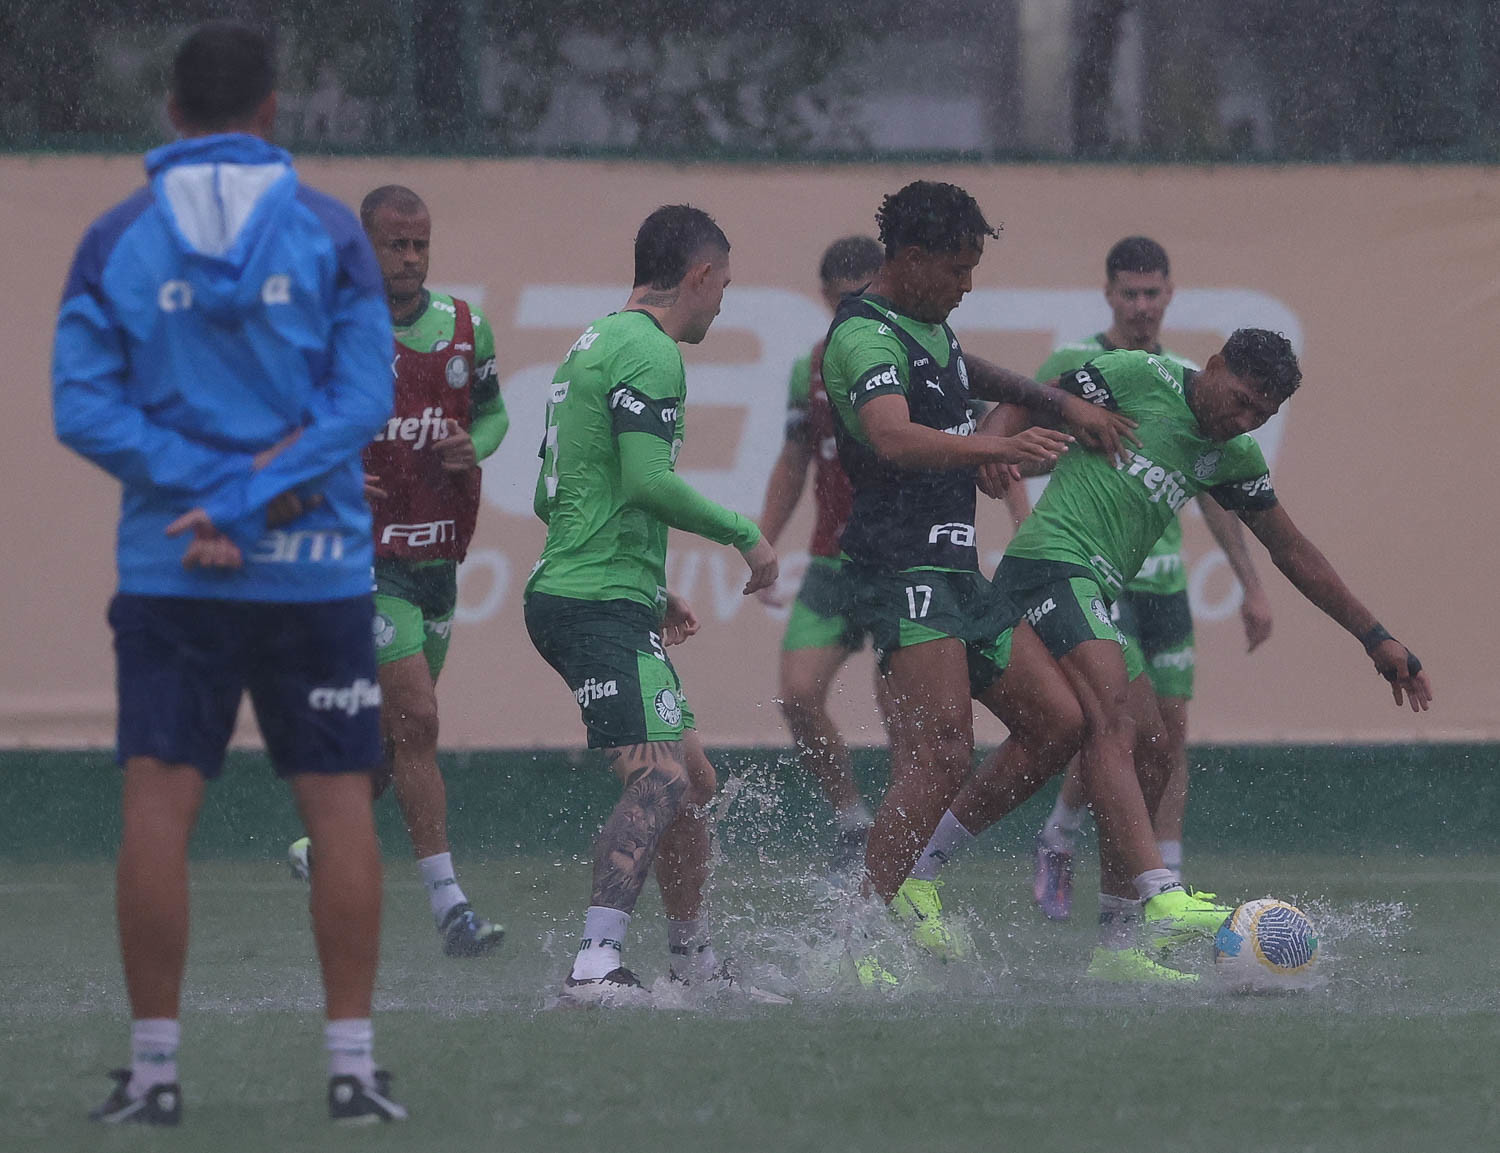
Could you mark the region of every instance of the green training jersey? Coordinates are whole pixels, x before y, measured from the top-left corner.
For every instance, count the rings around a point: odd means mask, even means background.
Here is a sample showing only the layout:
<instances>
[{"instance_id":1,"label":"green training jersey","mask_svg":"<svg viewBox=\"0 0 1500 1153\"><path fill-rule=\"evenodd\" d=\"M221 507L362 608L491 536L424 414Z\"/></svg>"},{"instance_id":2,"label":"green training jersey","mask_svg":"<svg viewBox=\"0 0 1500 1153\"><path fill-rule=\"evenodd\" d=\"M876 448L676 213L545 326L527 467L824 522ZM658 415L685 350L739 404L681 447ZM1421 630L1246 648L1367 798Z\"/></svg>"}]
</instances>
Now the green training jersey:
<instances>
[{"instance_id":1,"label":"green training jersey","mask_svg":"<svg viewBox=\"0 0 1500 1153\"><path fill-rule=\"evenodd\" d=\"M609 315L589 326L572 347L551 382L535 507L548 525L547 540L526 590L588 601L631 600L660 610L665 602L665 567L669 524L745 550L760 538L752 522L699 496L672 472L685 435L686 374L677 345L648 313L633 310ZM622 457L643 461L639 475Z\"/></svg>"},{"instance_id":2,"label":"green training jersey","mask_svg":"<svg viewBox=\"0 0 1500 1153\"><path fill-rule=\"evenodd\" d=\"M1111 597L1117 596L1187 500L1206 490L1226 510L1257 510L1275 506L1276 498L1260 448L1247 434L1225 442L1213 442L1202 434L1187 402L1195 373L1178 362L1143 351L1118 350L1100 354L1080 369L1061 375L1060 387L1097 405L1119 411L1137 421L1140 446L1127 446L1125 459L1115 462L1098 453L1075 450L1064 454L1038 504L1011 541L1007 555L1066 563L1089 569Z\"/></svg>"},{"instance_id":3,"label":"green training jersey","mask_svg":"<svg viewBox=\"0 0 1500 1153\"><path fill-rule=\"evenodd\" d=\"M509 420L502 397L497 372L494 331L480 311L470 305L475 347L473 351L474 372L469 384L472 416L470 432L475 444L477 458L483 460L493 453L508 428ZM424 354L441 351L453 343L456 320L454 298L448 294L426 291L426 300L421 310L405 324L395 326L394 331L398 344L414 352Z\"/></svg>"},{"instance_id":4,"label":"green training jersey","mask_svg":"<svg viewBox=\"0 0 1500 1153\"><path fill-rule=\"evenodd\" d=\"M857 413L864 404L884 394L904 395L911 422L953 435L971 435L977 427L961 350L948 325L922 322L898 313L887 300L870 294L845 297L837 309L823 357L823 380L834 411L840 459L854 489L853 510L841 537L842 549L853 561L887 571L928 568L968 571L978 570L975 534L976 469L936 470L906 469L879 458L869 444Z\"/></svg>"},{"instance_id":5,"label":"green training jersey","mask_svg":"<svg viewBox=\"0 0 1500 1153\"><path fill-rule=\"evenodd\" d=\"M1187 578L1181 554L1182 532L1180 518L1174 518L1147 555L1139 571L1125 585L1128 591L1162 595L1178 594L1187 591ZM1117 348L1104 333L1098 333L1088 339L1067 343L1056 348L1037 371L1036 379L1044 382L1076 370L1103 352L1113 351ZM1157 349L1154 355L1195 371L1199 366L1167 349Z\"/></svg>"}]
</instances>

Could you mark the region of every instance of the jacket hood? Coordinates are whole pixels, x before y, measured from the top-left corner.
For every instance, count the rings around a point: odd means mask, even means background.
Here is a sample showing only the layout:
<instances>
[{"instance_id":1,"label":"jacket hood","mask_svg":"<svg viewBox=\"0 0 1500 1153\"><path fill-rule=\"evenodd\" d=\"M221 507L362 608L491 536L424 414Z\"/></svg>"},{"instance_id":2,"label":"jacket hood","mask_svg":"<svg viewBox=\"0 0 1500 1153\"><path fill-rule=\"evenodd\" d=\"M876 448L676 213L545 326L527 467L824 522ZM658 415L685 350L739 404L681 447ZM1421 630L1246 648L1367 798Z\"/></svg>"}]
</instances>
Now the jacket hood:
<instances>
[{"instance_id":1,"label":"jacket hood","mask_svg":"<svg viewBox=\"0 0 1500 1153\"><path fill-rule=\"evenodd\" d=\"M224 134L184 139L151 151L146 157L146 168L156 203L183 258L186 279L191 287L194 307L216 320L227 321L257 306L264 292L277 291L268 281L278 270L269 267L270 239L294 204L298 183L289 153L247 134Z\"/></svg>"}]
</instances>

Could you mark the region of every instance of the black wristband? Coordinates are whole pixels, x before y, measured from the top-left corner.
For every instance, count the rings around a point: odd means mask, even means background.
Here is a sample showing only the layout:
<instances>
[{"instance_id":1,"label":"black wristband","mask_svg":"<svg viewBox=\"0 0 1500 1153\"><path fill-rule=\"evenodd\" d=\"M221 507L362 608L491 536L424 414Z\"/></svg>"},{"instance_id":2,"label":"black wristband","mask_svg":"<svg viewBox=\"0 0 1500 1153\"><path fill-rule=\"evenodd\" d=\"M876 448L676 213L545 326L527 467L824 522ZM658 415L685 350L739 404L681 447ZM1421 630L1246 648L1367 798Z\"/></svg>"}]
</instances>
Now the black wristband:
<instances>
[{"instance_id":1,"label":"black wristband","mask_svg":"<svg viewBox=\"0 0 1500 1153\"><path fill-rule=\"evenodd\" d=\"M1367 654L1372 653L1375 648L1385 641L1394 639L1392 635L1384 626L1377 622L1360 636L1360 640Z\"/></svg>"}]
</instances>

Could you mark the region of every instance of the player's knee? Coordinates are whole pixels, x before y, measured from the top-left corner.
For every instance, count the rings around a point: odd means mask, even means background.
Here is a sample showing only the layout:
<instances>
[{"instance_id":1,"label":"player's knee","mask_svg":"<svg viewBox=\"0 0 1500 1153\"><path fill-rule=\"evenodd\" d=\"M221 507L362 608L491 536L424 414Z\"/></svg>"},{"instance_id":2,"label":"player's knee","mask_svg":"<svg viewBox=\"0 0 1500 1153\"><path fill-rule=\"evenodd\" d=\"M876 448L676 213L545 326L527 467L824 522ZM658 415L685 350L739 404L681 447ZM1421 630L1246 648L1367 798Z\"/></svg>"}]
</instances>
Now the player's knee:
<instances>
[{"instance_id":1,"label":"player's knee","mask_svg":"<svg viewBox=\"0 0 1500 1153\"><path fill-rule=\"evenodd\" d=\"M1085 720L1082 708L1072 694L1060 694L1045 701L1043 707L1030 722L1030 726L1037 731L1037 744L1065 764L1081 747L1085 732Z\"/></svg>"},{"instance_id":2,"label":"player's knee","mask_svg":"<svg viewBox=\"0 0 1500 1153\"><path fill-rule=\"evenodd\" d=\"M397 751L436 749L439 733L439 720L436 702L432 701L400 708L391 708L386 722L391 743Z\"/></svg>"}]
</instances>

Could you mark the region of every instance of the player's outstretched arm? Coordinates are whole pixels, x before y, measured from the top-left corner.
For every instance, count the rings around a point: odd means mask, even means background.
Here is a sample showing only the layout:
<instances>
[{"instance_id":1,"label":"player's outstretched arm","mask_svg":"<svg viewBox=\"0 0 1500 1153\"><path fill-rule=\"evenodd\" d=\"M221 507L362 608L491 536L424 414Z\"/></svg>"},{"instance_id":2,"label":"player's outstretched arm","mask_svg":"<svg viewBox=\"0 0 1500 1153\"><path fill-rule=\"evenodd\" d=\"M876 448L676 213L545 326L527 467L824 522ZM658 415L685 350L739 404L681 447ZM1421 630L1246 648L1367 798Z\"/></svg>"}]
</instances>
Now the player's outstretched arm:
<instances>
[{"instance_id":1,"label":"player's outstretched arm","mask_svg":"<svg viewBox=\"0 0 1500 1153\"><path fill-rule=\"evenodd\" d=\"M789 437L784 442L769 476L760 517L758 522L762 535L774 545L794 512L805 486L806 475L813 455L813 447L806 437Z\"/></svg>"},{"instance_id":2,"label":"player's outstretched arm","mask_svg":"<svg viewBox=\"0 0 1500 1153\"><path fill-rule=\"evenodd\" d=\"M1253 651L1271 635L1272 617L1269 601L1245 541L1243 526L1238 517L1226 510L1205 493L1198 496L1197 502L1210 532L1224 553L1242 588L1241 615L1247 643L1247 651Z\"/></svg>"},{"instance_id":3,"label":"player's outstretched arm","mask_svg":"<svg viewBox=\"0 0 1500 1153\"><path fill-rule=\"evenodd\" d=\"M1056 380L1041 385L1030 378L976 358L967 358L971 388L976 396L1002 404L1016 404L1026 409L1036 422L1070 431L1084 447L1114 457L1123 456L1126 441L1140 444L1134 432L1136 422L1123 414L1091 403L1057 386Z\"/></svg>"},{"instance_id":4,"label":"player's outstretched arm","mask_svg":"<svg viewBox=\"0 0 1500 1153\"><path fill-rule=\"evenodd\" d=\"M858 419L870 446L879 457L904 468L930 470L956 470L979 467L989 463L1025 465L1032 464L1052 465L1074 439L1069 435L1041 427L1028 428L1014 437L976 436L959 436L912 422L905 395L888 393L864 402L858 409Z\"/></svg>"},{"instance_id":5,"label":"player's outstretched arm","mask_svg":"<svg viewBox=\"0 0 1500 1153\"><path fill-rule=\"evenodd\" d=\"M682 643L699 631L700 624L689 603L682 597L669 591L666 595L666 605L663 617L661 633L663 645L669 647Z\"/></svg>"},{"instance_id":6,"label":"player's outstretched arm","mask_svg":"<svg viewBox=\"0 0 1500 1153\"><path fill-rule=\"evenodd\" d=\"M674 528L738 548L752 572L743 591L748 594L773 584L780 570L774 549L751 520L700 495L672 470L671 445L654 433L628 431L618 434L622 491L626 503L641 509Z\"/></svg>"},{"instance_id":7,"label":"player's outstretched arm","mask_svg":"<svg viewBox=\"0 0 1500 1153\"><path fill-rule=\"evenodd\" d=\"M1390 682L1396 704L1409 703L1414 712L1428 709L1433 698L1429 677L1413 653L1389 635L1370 610L1357 599L1319 549L1299 531L1280 503L1260 511L1241 511L1240 517L1267 549L1277 567L1305 597L1360 641L1380 674Z\"/></svg>"}]
</instances>

